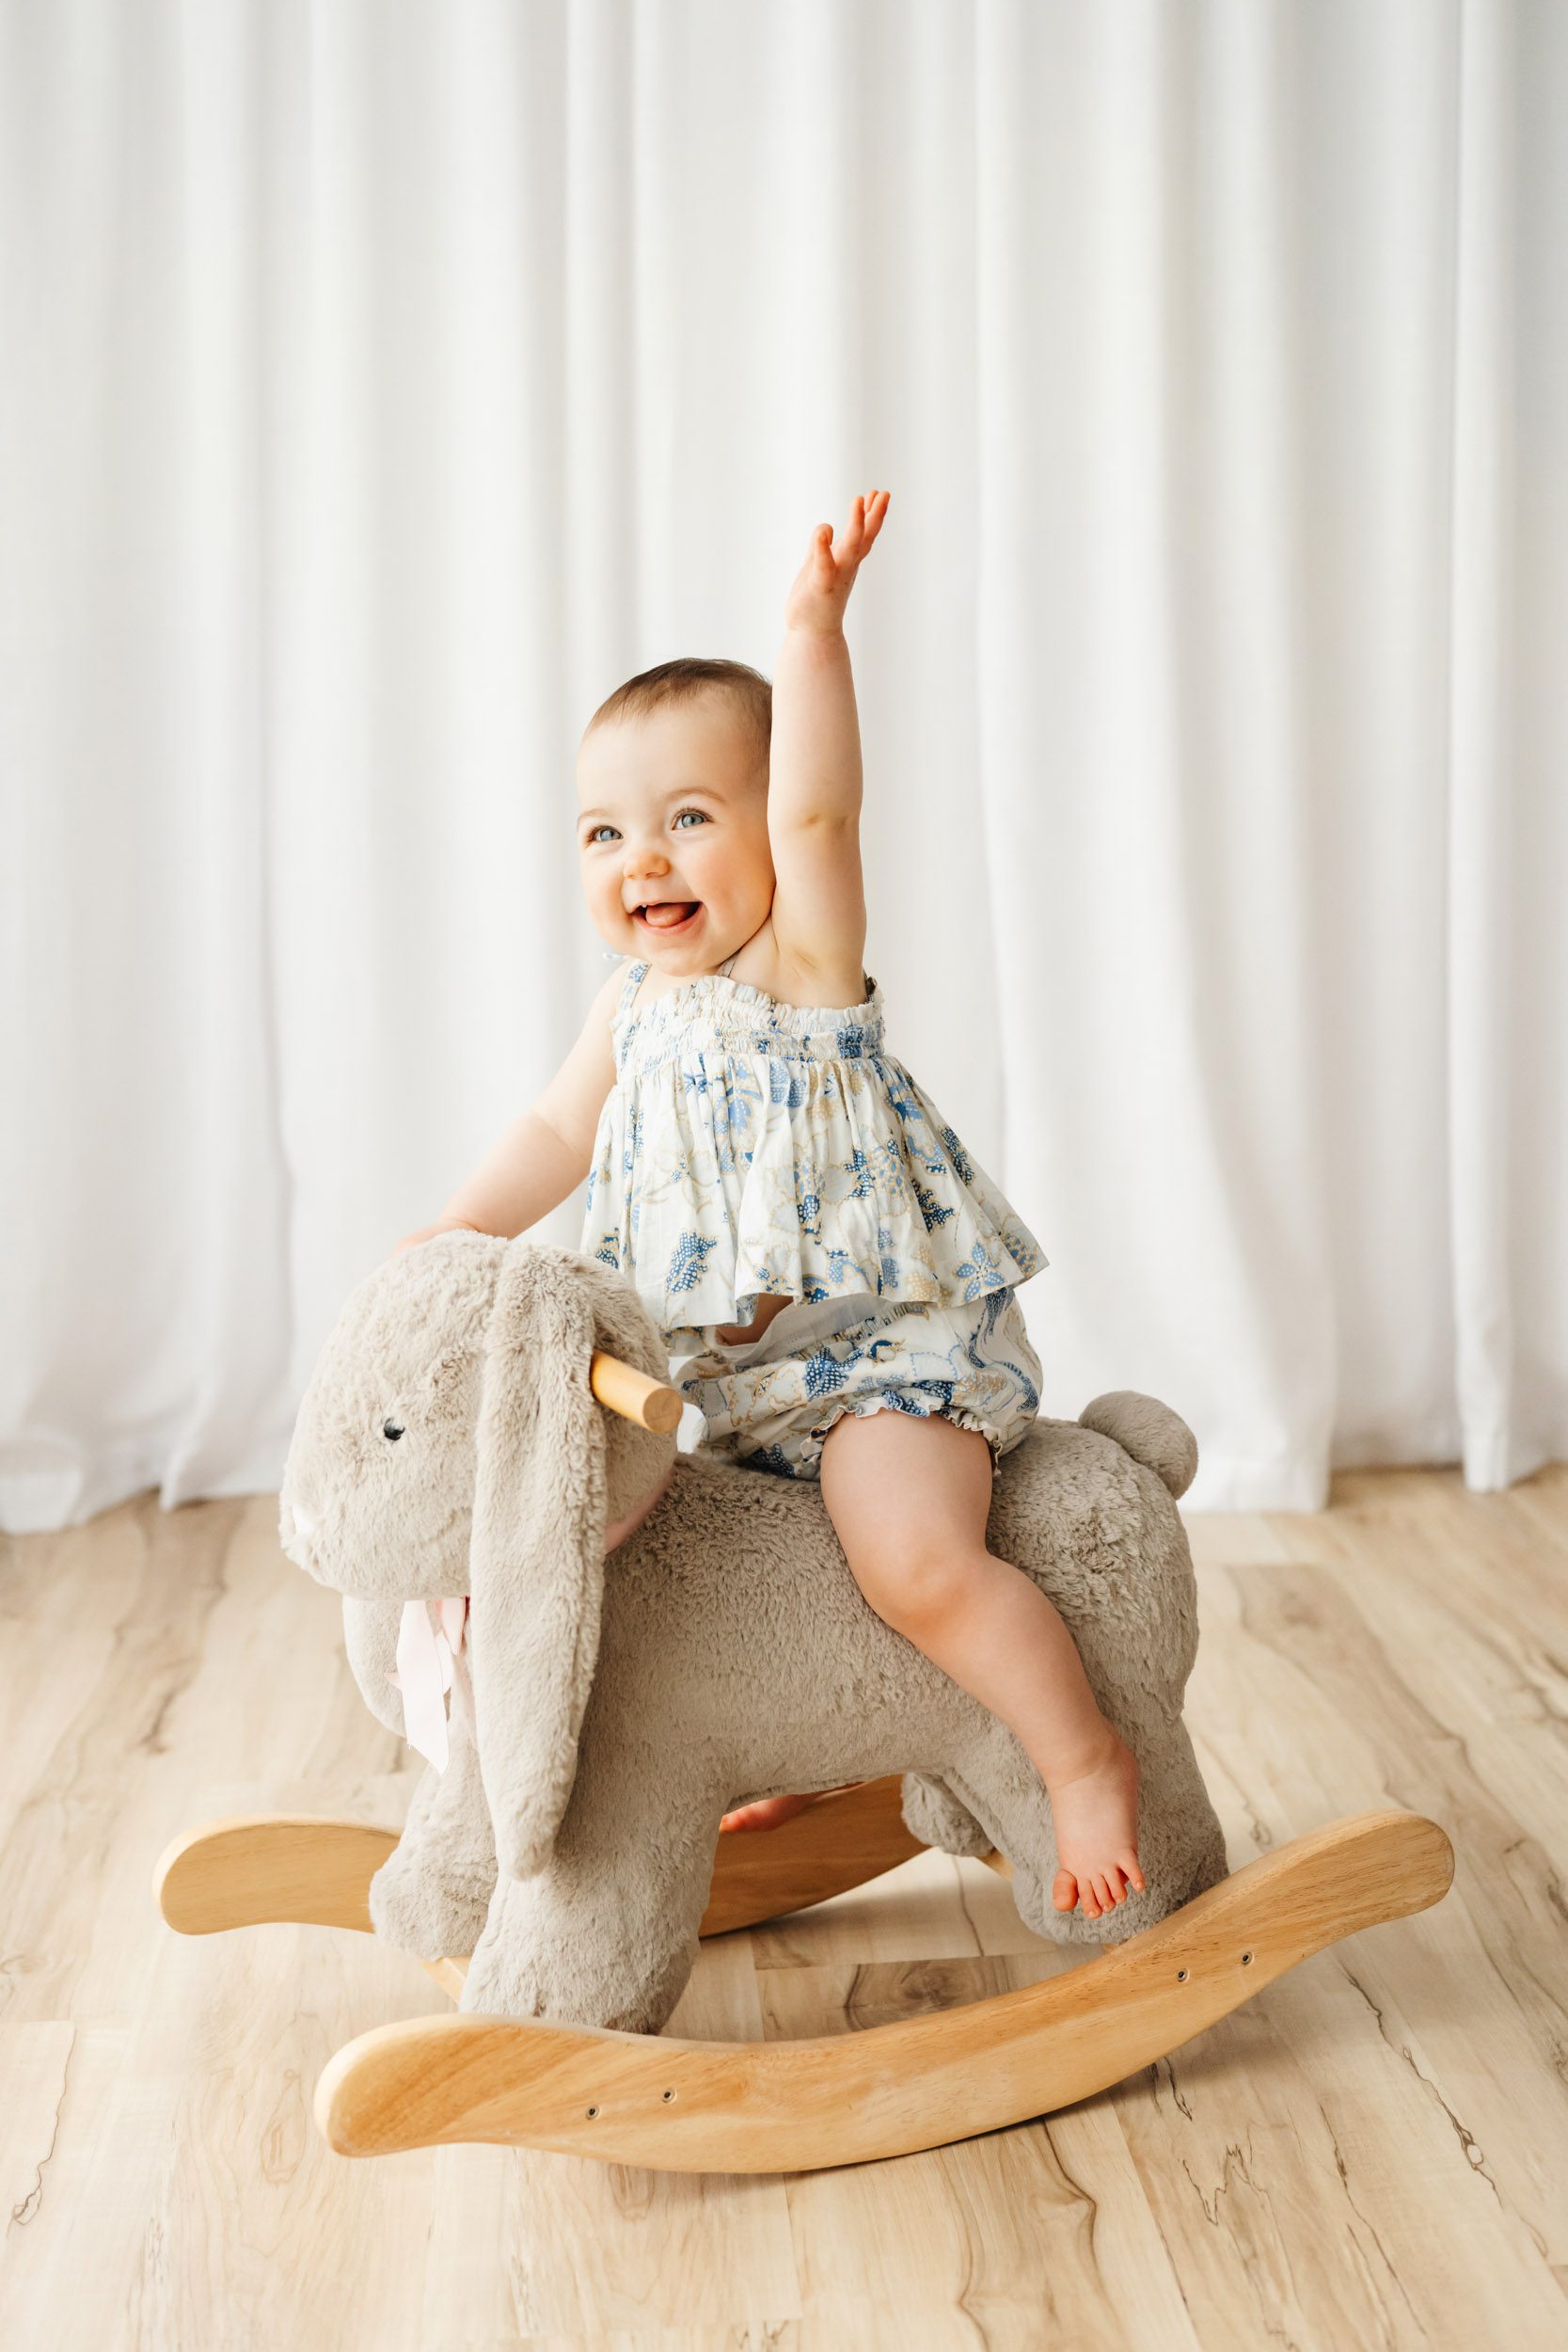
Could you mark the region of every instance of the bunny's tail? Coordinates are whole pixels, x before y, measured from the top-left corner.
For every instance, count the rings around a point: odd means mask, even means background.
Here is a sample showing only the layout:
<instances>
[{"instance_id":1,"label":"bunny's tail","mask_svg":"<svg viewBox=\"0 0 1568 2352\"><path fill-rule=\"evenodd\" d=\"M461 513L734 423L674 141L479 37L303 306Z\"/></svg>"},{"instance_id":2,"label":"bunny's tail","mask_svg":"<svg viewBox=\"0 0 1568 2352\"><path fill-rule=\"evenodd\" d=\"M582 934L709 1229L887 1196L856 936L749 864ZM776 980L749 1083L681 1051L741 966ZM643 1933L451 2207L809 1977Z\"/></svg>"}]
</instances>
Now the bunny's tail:
<instances>
[{"instance_id":1,"label":"bunny's tail","mask_svg":"<svg viewBox=\"0 0 1568 2352\"><path fill-rule=\"evenodd\" d=\"M1080 1424L1114 1439L1137 1462L1156 1472L1174 1498L1180 1498L1191 1485L1198 1464L1197 1442L1189 1427L1175 1411L1159 1400L1136 1391L1104 1392L1085 1407L1078 1417Z\"/></svg>"}]
</instances>

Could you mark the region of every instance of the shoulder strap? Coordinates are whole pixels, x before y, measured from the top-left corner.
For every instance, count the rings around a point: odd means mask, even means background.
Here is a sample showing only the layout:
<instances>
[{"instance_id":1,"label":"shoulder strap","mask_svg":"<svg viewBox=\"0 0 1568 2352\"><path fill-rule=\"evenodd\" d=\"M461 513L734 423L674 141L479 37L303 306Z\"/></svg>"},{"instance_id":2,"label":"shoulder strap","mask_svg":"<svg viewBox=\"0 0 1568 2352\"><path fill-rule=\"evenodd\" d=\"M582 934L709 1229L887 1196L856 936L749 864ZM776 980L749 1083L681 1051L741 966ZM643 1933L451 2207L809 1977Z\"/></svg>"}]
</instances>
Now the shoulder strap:
<instances>
[{"instance_id":1,"label":"shoulder strap","mask_svg":"<svg viewBox=\"0 0 1568 2352\"><path fill-rule=\"evenodd\" d=\"M651 967L647 961L633 961L626 976L617 1008L617 1018L623 1017L628 1009L643 977Z\"/></svg>"}]
</instances>

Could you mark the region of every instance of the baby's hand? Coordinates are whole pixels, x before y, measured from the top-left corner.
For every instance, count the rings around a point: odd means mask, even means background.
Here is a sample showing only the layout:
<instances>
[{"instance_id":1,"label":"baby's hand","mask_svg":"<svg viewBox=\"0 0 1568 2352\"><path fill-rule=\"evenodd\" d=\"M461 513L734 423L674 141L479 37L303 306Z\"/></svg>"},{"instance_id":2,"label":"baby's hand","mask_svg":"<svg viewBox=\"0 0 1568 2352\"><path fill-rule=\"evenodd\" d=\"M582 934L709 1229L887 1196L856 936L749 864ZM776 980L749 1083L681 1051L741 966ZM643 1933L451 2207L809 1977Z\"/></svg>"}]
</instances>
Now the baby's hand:
<instances>
[{"instance_id":1,"label":"baby's hand","mask_svg":"<svg viewBox=\"0 0 1568 2352\"><path fill-rule=\"evenodd\" d=\"M816 527L805 562L790 591L785 611L785 627L825 634L840 630L847 602L860 564L878 535L889 503L889 492L873 492L869 499L855 497L846 528L835 547L829 523Z\"/></svg>"},{"instance_id":2,"label":"baby's hand","mask_svg":"<svg viewBox=\"0 0 1568 2352\"><path fill-rule=\"evenodd\" d=\"M480 1231L464 1220L443 1218L435 1223L406 1234L396 1244L391 1254L395 1256L405 1248L417 1246L443 1232L456 1230Z\"/></svg>"}]
</instances>

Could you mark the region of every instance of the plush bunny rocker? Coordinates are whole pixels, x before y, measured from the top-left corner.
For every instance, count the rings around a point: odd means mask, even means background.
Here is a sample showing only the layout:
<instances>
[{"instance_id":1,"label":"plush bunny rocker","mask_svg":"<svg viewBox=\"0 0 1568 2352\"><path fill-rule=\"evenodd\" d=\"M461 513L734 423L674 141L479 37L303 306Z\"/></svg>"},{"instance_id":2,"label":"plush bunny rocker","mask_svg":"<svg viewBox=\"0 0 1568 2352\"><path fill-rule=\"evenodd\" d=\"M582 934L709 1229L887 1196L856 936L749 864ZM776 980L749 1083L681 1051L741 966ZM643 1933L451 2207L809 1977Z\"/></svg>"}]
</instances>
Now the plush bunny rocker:
<instances>
[{"instance_id":1,"label":"plush bunny rocker","mask_svg":"<svg viewBox=\"0 0 1568 2352\"><path fill-rule=\"evenodd\" d=\"M1147 1884L1100 1921L1051 1907L1056 1856L1050 1801L1015 1735L873 1612L854 1581L815 1482L797 1482L691 1453L598 1405L588 1381L595 1347L664 1378L661 1340L631 1286L594 1259L530 1241L452 1232L382 1263L354 1290L322 1352L301 1406L284 1474L279 1532L289 1558L343 1596L347 1655L367 1702L385 1724L404 1732L404 1692L391 1684L407 1603L469 1598L467 1648L453 1682L449 1755L420 1779L400 1844L370 1885L376 1930L423 1959L471 1952L462 2010L657 2033L679 1998L694 1961L721 1814L748 1799L903 1772L905 1822L925 1842L971 1855L996 1846L1010 1861L1019 1913L1035 1931L1067 1943L1120 1942L1225 1876L1224 1843L1180 1713L1196 1643L1194 1575L1176 1501L1196 1469L1192 1433L1164 1405L1127 1391L1101 1397L1074 1423L1042 1420L997 1466L990 1524L991 1549L1036 1578L1069 1623L1096 1696L1141 1765L1139 1851ZM605 1532L664 1484L651 1513L606 1559Z\"/></svg>"}]
</instances>

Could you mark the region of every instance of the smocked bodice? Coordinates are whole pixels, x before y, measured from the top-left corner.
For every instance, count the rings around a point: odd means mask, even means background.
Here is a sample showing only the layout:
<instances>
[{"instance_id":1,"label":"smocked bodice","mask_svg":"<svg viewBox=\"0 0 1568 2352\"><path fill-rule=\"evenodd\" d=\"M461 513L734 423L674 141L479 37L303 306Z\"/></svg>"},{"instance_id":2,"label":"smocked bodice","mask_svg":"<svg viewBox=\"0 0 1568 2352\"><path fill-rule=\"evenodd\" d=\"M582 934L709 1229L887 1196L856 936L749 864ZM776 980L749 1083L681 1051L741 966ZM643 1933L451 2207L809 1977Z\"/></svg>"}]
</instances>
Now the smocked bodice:
<instances>
[{"instance_id":1,"label":"smocked bodice","mask_svg":"<svg viewBox=\"0 0 1568 2352\"><path fill-rule=\"evenodd\" d=\"M612 1026L617 1079L600 1112L579 1248L631 1279L675 1355L714 1346L716 1328L750 1323L766 1294L814 1303L864 1297L866 1305L964 1301L1025 1280L1048 1263L1037 1241L908 1071L886 1049L881 989L865 974L866 998L850 1008L795 1007L720 972L702 975L643 1003L637 994L648 964L629 965Z\"/></svg>"},{"instance_id":2,"label":"smocked bodice","mask_svg":"<svg viewBox=\"0 0 1568 2352\"><path fill-rule=\"evenodd\" d=\"M883 1004L879 983L863 973L869 994L861 1004L845 1009L790 1005L721 971L704 974L641 1004L638 998L644 965L628 971L621 1007L612 1025L618 1069L624 1073L629 1062L640 1074L709 1038L726 1050L768 1054L819 1065L859 1058L880 1051L883 1040Z\"/></svg>"}]
</instances>

